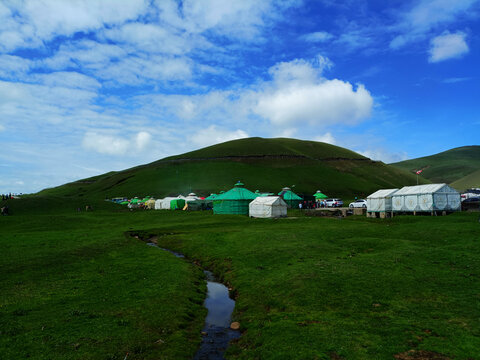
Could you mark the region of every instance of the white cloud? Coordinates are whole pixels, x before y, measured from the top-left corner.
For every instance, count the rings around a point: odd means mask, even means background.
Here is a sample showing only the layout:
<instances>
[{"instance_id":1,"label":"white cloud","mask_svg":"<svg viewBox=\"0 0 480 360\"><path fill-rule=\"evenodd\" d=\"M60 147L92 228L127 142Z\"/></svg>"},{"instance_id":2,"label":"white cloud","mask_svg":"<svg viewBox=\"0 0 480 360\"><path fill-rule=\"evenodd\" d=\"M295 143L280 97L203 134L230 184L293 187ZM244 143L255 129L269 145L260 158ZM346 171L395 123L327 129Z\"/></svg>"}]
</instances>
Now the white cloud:
<instances>
[{"instance_id":1,"label":"white cloud","mask_svg":"<svg viewBox=\"0 0 480 360\"><path fill-rule=\"evenodd\" d=\"M368 149L361 151L355 150L360 154L373 160L381 161L387 164L402 161L408 159L408 156L406 152L395 152L393 153L381 148L375 149Z\"/></svg>"},{"instance_id":2,"label":"white cloud","mask_svg":"<svg viewBox=\"0 0 480 360\"><path fill-rule=\"evenodd\" d=\"M330 144L335 145L337 144L337 140L334 137L330 132L328 132L324 134L316 137L313 140L315 141L322 142Z\"/></svg>"},{"instance_id":3,"label":"white cloud","mask_svg":"<svg viewBox=\"0 0 480 360\"><path fill-rule=\"evenodd\" d=\"M4 127L1 123L0 126L0 132L6 131L5 130L5 125Z\"/></svg>"},{"instance_id":4,"label":"white cloud","mask_svg":"<svg viewBox=\"0 0 480 360\"><path fill-rule=\"evenodd\" d=\"M447 78L442 81L444 83L449 84L461 82L473 80L472 79L471 77L454 77L452 78Z\"/></svg>"},{"instance_id":5,"label":"white cloud","mask_svg":"<svg viewBox=\"0 0 480 360\"><path fill-rule=\"evenodd\" d=\"M373 98L363 85L359 84L355 90L350 83L336 79L328 80L321 77L322 66L316 68L304 60L295 60L288 63L280 63L273 67L270 72L273 78L273 82L265 84L265 89L258 93L258 101L254 111L259 115L270 120L272 124L279 126L289 126L295 124L306 124L324 126L338 123L349 124L354 124L370 116L373 103Z\"/></svg>"},{"instance_id":6,"label":"white cloud","mask_svg":"<svg viewBox=\"0 0 480 360\"><path fill-rule=\"evenodd\" d=\"M478 3L478 0L422 0L409 10L401 15L398 25L393 26L393 30L400 33L390 42L391 49L397 49L402 47L409 43L425 39L425 36L435 29L446 24L452 23L461 16L469 16L468 12L474 4Z\"/></svg>"},{"instance_id":7,"label":"white cloud","mask_svg":"<svg viewBox=\"0 0 480 360\"><path fill-rule=\"evenodd\" d=\"M315 32L306 34L302 36L301 35L301 39L308 42L317 43L321 43L326 42L330 40L334 37L331 33L321 31L319 32Z\"/></svg>"},{"instance_id":8,"label":"white cloud","mask_svg":"<svg viewBox=\"0 0 480 360\"><path fill-rule=\"evenodd\" d=\"M442 35L436 37L432 39L431 44L429 62L438 62L446 60L460 57L464 55L469 52L469 48L465 40L466 34L462 32L455 33L446 33Z\"/></svg>"},{"instance_id":9,"label":"white cloud","mask_svg":"<svg viewBox=\"0 0 480 360\"><path fill-rule=\"evenodd\" d=\"M4 55L0 55L0 77L6 79L13 79L18 77L22 77L34 66L33 61L17 56L2 54Z\"/></svg>"},{"instance_id":10,"label":"white cloud","mask_svg":"<svg viewBox=\"0 0 480 360\"><path fill-rule=\"evenodd\" d=\"M85 149L100 153L101 154L114 155L118 156L133 152L138 152L144 150L148 145L151 139L151 135L149 133L142 131L129 138L94 132L87 132L83 138L82 145Z\"/></svg>"},{"instance_id":11,"label":"white cloud","mask_svg":"<svg viewBox=\"0 0 480 360\"><path fill-rule=\"evenodd\" d=\"M221 129L214 125L212 125L207 128L199 130L199 131L192 135L191 139L193 143L197 145L202 147L232 140L234 140L248 137L249 136L245 131L238 129L233 131L224 129Z\"/></svg>"},{"instance_id":12,"label":"white cloud","mask_svg":"<svg viewBox=\"0 0 480 360\"><path fill-rule=\"evenodd\" d=\"M11 51L18 47L33 47L41 46L43 41L49 41L58 36L70 36L78 32L87 32L96 30L108 25L117 24L136 19L147 10L148 2L143 0L134 0L122 2L121 7L116 0L93 1L87 0L67 1L45 0L40 1L34 0L26 0L21 2L17 1L10 1L5 4L0 11L0 47L7 51ZM16 16L12 17L13 12Z\"/></svg>"}]
</instances>

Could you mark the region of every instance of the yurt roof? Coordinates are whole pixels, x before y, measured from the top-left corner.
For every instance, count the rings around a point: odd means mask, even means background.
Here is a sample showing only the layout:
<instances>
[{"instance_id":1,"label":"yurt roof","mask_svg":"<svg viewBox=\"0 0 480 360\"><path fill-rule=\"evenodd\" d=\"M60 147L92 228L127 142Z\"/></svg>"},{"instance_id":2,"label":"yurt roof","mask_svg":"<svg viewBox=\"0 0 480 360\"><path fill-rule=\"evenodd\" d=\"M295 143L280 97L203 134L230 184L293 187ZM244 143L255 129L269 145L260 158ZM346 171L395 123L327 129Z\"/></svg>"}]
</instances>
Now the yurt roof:
<instances>
[{"instance_id":1,"label":"yurt roof","mask_svg":"<svg viewBox=\"0 0 480 360\"><path fill-rule=\"evenodd\" d=\"M252 200L258 197L258 194L256 194L249 190L245 188L243 183L239 182L237 182L232 189L222 194L220 194L214 199L217 200Z\"/></svg>"}]
</instances>

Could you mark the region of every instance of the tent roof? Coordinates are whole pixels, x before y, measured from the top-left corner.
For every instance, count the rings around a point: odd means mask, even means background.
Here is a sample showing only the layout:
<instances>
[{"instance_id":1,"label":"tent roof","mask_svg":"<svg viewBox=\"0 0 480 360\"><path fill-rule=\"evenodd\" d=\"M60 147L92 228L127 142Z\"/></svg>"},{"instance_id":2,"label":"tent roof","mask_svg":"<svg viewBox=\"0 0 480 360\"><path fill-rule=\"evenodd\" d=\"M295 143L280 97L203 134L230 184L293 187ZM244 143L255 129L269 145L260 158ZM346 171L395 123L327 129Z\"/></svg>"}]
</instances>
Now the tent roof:
<instances>
[{"instance_id":1,"label":"tent roof","mask_svg":"<svg viewBox=\"0 0 480 360\"><path fill-rule=\"evenodd\" d=\"M256 194L249 190L245 188L244 187L243 183L239 182L235 184L234 188L222 194L220 194L214 199L217 200L252 200L258 197L258 194Z\"/></svg>"},{"instance_id":2,"label":"tent roof","mask_svg":"<svg viewBox=\"0 0 480 360\"><path fill-rule=\"evenodd\" d=\"M302 198L290 190L290 188L286 187L287 188L283 188L281 192L278 193L278 195L282 196L283 194L283 199L286 200L303 200Z\"/></svg>"},{"instance_id":3,"label":"tent roof","mask_svg":"<svg viewBox=\"0 0 480 360\"><path fill-rule=\"evenodd\" d=\"M218 195L214 193L210 194L207 198L206 196L205 200L214 200Z\"/></svg>"},{"instance_id":4,"label":"tent roof","mask_svg":"<svg viewBox=\"0 0 480 360\"><path fill-rule=\"evenodd\" d=\"M394 189L381 189L373 193L366 198L383 198L391 196L398 191L398 188Z\"/></svg>"},{"instance_id":5,"label":"tent roof","mask_svg":"<svg viewBox=\"0 0 480 360\"><path fill-rule=\"evenodd\" d=\"M251 204L255 204L272 205L276 205L287 206L287 205L283 199L281 197L277 196L267 196L263 197L258 197L251 202Z\"/></svg>"},{"instance_id":6,"label":"tent roof","mask_svg":"<svg viewBox=\"0 0 480 360\"><path fill-rule=\"evenodd\" d=\"M443 189L444 191L441 192L451 192L455 191L456 193L456 190L455 190L444 183L440 183L442 184L432 184L422 185L410 186L406 186L397 191L393 196L402 195L427 194L438 192ZM446 189L442 188L446 187Z\"/></svg>"},{"instance_id":7,"label":"tent roof","mask_svg":"<svg viewBox=\"0 0 480 360\"><path fill-rule=\"evenodd\" d=\"M327 199L328 197L328 196L318 191L313 195L316 199Z\"/></svg>"}]
</instances>

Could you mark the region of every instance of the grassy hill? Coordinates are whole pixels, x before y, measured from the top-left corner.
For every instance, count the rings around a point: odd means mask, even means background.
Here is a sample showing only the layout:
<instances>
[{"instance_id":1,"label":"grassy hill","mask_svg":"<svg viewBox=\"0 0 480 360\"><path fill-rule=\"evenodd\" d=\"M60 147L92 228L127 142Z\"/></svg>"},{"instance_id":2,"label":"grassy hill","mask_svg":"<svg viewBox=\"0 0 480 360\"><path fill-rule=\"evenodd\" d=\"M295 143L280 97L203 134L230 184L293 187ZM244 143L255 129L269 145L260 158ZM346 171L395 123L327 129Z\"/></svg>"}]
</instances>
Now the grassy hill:
<instances>
[{"instance_id":1,"label":"grassy hill","mask_svg":"<svg viewBox=\"0 0 480 360\"><path fill-rule=\"evenodd\" d=\"M425 178L436 183L441 183L445 182L450 184L463 178L475 172L480 169L480 146L466 146L453 149L434 155L404 161L390 164L400 169L406 170L411 172L420 169L424 169L422 175ZM459 183L462 187L464 183Z\"/></svg>"},{"instance_id":2,"label":"grassy hill","mask_svg":"<svg viewBox=\"0 0 480 360\"><path fill-rule=\"evenodd\" d=\"M469 188L476 188L480 187L480 169L476 171L458 180L457 180L450 184L455 188L461 191L462 191Z\"/></svg>"},{"instance_id":3,"label":"grassy hill","mask_svg":"<svg viewBox=\"0 0 480 360\"><path fill-rule=\"evenodd\" d=\"M92 197L99 198L121 196L137 196L150 195L157 197L193 192L204 195L228 189L238 180L242 180L248 189L278 192L282 187L295 185L294 190L299 193L311 194L319 188L328 195L345 197L364 196L380 188L399 187L416 183L416 177L403 170L367 158L352 151L336 146L319 142L280 138L271 139L249 138L226 142L184 154L170 157L148 164L118 172L112 172L94 177L77 181L54 188L44 190L38 195Z\"/></svg>"}]
</instances>

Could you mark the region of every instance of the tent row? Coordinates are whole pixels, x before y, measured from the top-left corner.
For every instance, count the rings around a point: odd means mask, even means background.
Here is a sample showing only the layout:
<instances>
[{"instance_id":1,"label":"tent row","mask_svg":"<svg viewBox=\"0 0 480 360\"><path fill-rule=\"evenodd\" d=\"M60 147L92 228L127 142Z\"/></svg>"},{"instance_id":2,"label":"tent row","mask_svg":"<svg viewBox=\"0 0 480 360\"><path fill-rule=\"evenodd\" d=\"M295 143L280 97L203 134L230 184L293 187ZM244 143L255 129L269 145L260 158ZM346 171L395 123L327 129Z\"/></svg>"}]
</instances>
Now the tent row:
<instances>
[{"instance_id":1,"label":"tent row","mask_svg":"<svg viewBox=\"0 0 480 360\"><path fill-rule=\"evenodd\" d=\"M173 197L167 197L155 200L148 197L142 200L136 198L121 203L128 204L129 208L141 207L158 210L196 210L213 209L214 214L239 214L248 215L252 217L279 217L286 216L287 212L287 208L298 208L303 199L287 187L283 188L276 196L274 193L262 193L258 190L253 192L245 188L244 184L238 181L231 190L217 194L212 194L205 198L198 197L195 193L190 193L187 197L180 195ZM327 198L328 197L319 190L313 196L317 202Z\"/></svg>"},{"instance_id":2,"label":"tent row","mask_svg":"<svg viewBox=\"0 0 480 360\"><path fill-rule=\"evenodd\" d=\"M400 189L385 189L379 190L367 197L367 216L371 216L375 217L377 213L381 213L384 217L386 213L409 213L428 212L433 213L437 211L441 211L452 212L461 210L460 194L454 189L443 183L441 184L433 184L410 186L406 186Z\"/></svg>"}]
</instances>

